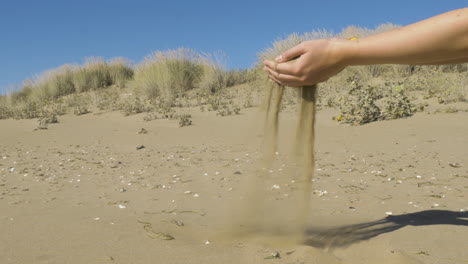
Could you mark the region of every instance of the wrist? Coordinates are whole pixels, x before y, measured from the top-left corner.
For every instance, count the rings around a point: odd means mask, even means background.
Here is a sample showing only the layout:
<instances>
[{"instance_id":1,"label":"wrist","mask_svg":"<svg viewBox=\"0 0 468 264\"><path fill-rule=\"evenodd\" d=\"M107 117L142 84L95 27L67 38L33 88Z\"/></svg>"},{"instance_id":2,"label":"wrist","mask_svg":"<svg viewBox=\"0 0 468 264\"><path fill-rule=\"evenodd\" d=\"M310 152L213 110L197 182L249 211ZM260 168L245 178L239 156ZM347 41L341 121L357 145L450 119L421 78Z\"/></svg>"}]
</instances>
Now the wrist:
<instances>
[{"instance_id":1,"label":"wrist","mask_svg":"<svg viewBox=\"0 0 468 264\"><path fill-rule=\"evenodd\" d=\"M357 44L359 40L344 40L340 39L342 40L336 40L332 41L332 46L331 50L332 58L335 60L334 63L343 67L351 66L356 64L355 60L356 48Z\"/></svg>"}]
</instances>

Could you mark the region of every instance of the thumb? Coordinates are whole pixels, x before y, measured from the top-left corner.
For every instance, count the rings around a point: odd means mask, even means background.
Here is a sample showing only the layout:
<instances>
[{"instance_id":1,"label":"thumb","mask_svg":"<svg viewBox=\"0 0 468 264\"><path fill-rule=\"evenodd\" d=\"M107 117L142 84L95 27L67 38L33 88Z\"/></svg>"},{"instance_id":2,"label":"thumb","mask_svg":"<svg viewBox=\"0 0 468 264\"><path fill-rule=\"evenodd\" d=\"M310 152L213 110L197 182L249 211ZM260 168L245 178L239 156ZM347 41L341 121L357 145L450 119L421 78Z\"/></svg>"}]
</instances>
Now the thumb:
<instances>
[{"instance_id":1,"label":"thumb","mask_svg":"<svg viewBox=\"0 0 468 264\"><path fill-rule=\"evenodd\" d=\"M284 52L279 56L275 59L277 63L286 62L296 58L305 53L305 50L302 43Z\"/></svg>"}]
</instances>

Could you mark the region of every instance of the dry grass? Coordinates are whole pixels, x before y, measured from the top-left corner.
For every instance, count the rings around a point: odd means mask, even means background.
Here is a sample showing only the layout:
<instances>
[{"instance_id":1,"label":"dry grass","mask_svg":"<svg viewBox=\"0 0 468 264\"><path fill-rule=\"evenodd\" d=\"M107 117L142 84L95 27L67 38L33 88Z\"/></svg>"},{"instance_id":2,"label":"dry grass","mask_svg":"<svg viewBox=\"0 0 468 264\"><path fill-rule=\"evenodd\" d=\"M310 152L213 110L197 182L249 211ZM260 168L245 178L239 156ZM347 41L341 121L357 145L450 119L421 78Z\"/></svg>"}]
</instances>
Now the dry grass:
<instances>
[{"instance_id":1,"label":"dry grass","mask_svg":"<svg viewBox=\"0 0 468 264\"><path fill-rule=\"evenodd\" d=\"M400 27L392 24L384 24L373 29L350 26L337 33L324 30L318 30L302 34L292 34L273 43L270 48L260 53L257 58L257 65L251 69L226 71L223 55L201 54L189 49L180 49L154 52L146 57L142 62L135 66L127 60L122 58L106 61L101 58L87 58L82 65L68 64L45 72L35 78L25 80L20 90L11 93L7 96L0 96L0 119L11 118L38 118L54 109L58 115L66 113L83 114L92 111L109 111L120 110L126 115L147 112L160 118L169 113L168 107L190 107L199 106L201 110L216 111L221 115L238 114L241 107L258 106L265 90L265 79L261 62L265 59L271 59L285 50L306 40L337 37L337 38L364 37ZM401 86L405 92L405 100L420 100L414 104L424 103L431 98L440 104L450 104L468 101L468 64L429 66L395 65L373 65L349 67L320 86L318 98L318 107L331 107L342 110L345 98L353 86L351 79L358 79L364 87L373 86L388 97L384 99L393 105L407 105L391 97L392 87ZM297 102L297 89L286 89L283 95L283 107ZM386 110L392 112L391 116L400 117L400 110ZM82 92L84 96L74 96ZM74 99L75 105L69 105Z\"/></svg>"},{"instance_id":2,"label":"dry grass","mask_svg":"<svg viewBox=\"0 0 468 264\"><path fill-rule=\"evenodd\" d=\"M230 86L247 81L243 74L236 71L226 71L223 64L221 55L200 54L190 49L176 49L178 50L159 51L151 54L145 58L143 62L136 67L134 80L131 86L135 88L136 94L140 94L144 96L149 100L154 100L163 101L168 105L175 105L176 100L187 92L194 89L205 91L209 93L214 93Z\"/></svg>"}]
</instances>

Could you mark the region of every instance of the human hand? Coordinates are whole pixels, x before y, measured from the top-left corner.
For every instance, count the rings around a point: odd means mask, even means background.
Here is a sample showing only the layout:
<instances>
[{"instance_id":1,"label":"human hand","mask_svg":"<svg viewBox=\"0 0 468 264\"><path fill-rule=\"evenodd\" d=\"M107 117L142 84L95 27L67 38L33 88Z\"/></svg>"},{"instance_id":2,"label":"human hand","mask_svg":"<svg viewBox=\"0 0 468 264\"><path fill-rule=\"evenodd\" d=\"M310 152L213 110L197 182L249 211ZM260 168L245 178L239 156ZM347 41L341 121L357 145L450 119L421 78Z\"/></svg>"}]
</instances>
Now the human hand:
<instances>
[{"instance_id":1,"label":"human hand","mask_svg":"<svg viewBox=\"0 0 468 264\"><path fill-rule=\"evenodd\" d=\"M276 58L275 61L267 60L264 61L264 70L268 72L271 79L276 82L285 86L298 87L311 85L328 80L329 78L343 70L346 66L344 62L341 50L343 46L349 40L337 39L322 39L316 40L305 41L298 45L286 51Z\"/></svg>"}]
</instances>

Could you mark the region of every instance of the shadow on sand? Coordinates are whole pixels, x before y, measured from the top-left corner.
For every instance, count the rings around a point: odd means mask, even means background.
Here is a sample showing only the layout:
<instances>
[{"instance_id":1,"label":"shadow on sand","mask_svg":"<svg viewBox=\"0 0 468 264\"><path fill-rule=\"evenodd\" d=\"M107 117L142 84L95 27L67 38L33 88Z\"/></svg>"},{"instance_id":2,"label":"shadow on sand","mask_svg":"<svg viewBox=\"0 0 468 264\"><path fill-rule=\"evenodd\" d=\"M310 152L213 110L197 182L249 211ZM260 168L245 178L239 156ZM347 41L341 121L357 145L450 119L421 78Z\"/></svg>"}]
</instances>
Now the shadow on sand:
<instances>
[{"instance_id":1,"label":"shadow on sand","mask_svg":"<svg viewBox=\"0 0 468 264\"><path fill-rule=\"evenodd\" d=\"M327 228L308 228L305 232L305 240L303 244L319 248L325 248L330 249L350 246L352 244L367 240L383 234L395 231L406 226L448 225L468 226L468 212L458 212L443 210L428 210L413 213L398 215L392 215L380 220L365 223Z\"/></svg>"}]
</instances>

